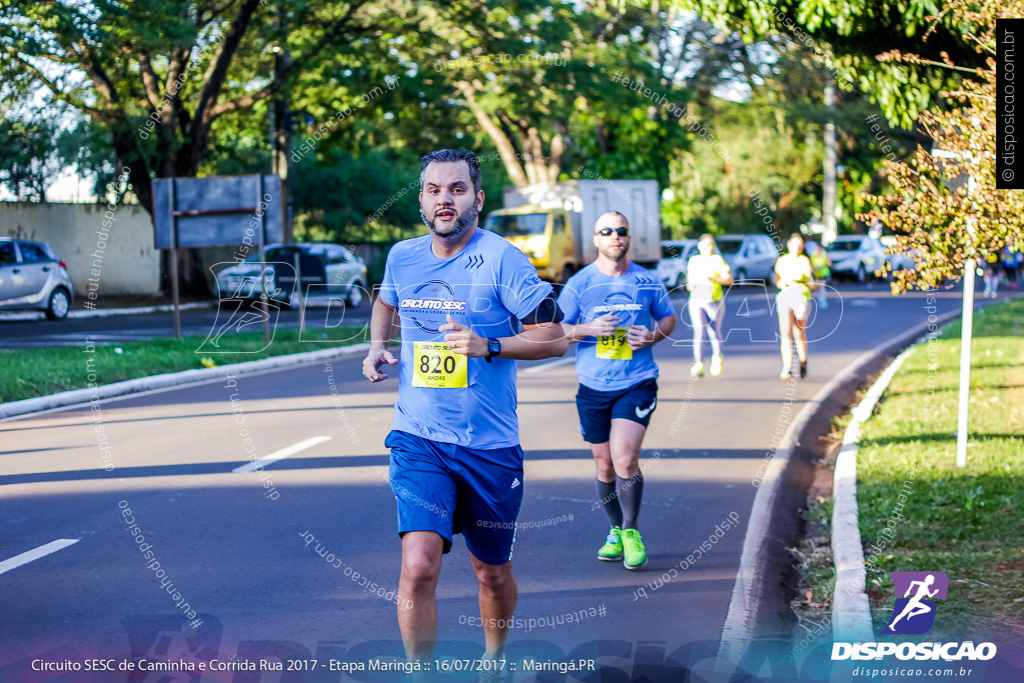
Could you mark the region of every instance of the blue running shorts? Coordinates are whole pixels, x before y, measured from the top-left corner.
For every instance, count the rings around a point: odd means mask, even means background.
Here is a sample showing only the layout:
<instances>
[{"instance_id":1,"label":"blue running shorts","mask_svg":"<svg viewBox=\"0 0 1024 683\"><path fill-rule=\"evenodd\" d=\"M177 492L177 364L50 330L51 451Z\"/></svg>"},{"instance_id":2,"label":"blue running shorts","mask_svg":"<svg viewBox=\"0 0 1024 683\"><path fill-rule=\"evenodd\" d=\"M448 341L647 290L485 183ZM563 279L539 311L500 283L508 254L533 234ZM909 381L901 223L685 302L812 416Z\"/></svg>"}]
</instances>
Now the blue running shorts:
<instances>
[{"instance_id":1,"label":"blue running shorts","mask_svg":"<svg viewBox=\"0 0 1024 683\"><path fill-rule=\"evenodd\" d=\"M597 444L608 442L610 438L611 420L615 418L627 419L647 427L656 406L657 381L652 378L644 380L633 386L623 390L613 391L599 391L581 384L576 395L576 401L583 438L585 442Z\"/></svg>"},{"instance_id":2,"label":"blue running shorts","mask_svg":"<svg viewBox=\"0 0 1024 683\"><path fill-rule=\"evenodd\" d=\"M501 565L511 561L517 520L523 497L523 452L520 446L491 449L476 449L449 443L434 441L405 432L392 430L385 440L385 446L391 449L390 464L390 481L397 503L399 535L412 531L434 531L444 539L444 554L450 551L454 533L463 533L469 551L479 560L487 564Z\"/></svg>"}]
</instances>

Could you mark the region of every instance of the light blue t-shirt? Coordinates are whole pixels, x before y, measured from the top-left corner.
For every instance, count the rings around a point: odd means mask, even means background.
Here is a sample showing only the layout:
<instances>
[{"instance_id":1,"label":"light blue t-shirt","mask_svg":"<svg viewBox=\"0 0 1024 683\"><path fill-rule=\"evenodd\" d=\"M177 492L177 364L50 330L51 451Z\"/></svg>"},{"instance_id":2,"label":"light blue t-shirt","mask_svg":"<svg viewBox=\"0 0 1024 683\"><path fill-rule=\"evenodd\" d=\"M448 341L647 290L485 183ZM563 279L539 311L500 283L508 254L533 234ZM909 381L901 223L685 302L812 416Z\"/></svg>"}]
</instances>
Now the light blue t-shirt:
<instances>
[{"instance_id":1,"label":"light blue t-shirt","mask_svg":"<svg viewBox=\"0 0 1024 683\"><path fill-rule=\"evenodd\" d=\"M653 358L653 346L634 351L625 344L626 330L633 324L653 329L655 321L675 314L667 290L656 274L632 262L622 277L607 276L592 263L579 271L569 279L558 298L558 303L565 316L564 322L572 324L587 323L609 312L614 312L619 319L617 334L604 338L586 337L578 341L576 355L576 368L580 383L592 389L602 391L619 391L635 385L644 380L658 377L658 369Z\"/></svg>"},{"instance_id":2,"label":"light blue t-shirt","mask_svg":"<svg viewBox=\"0 0 1024 683\"><path fill-rule=\"evenodd\" d=\"M393 428L432 440L477 448L498 448L519 445L516 388L517 361L503 358L469 358L448 352L444 345L445 332L437 331L449 315L484 338L513 336L520 331L520 320L533 312L552 291L551 285L541 280L523 252L504 239L479 227L464 248L452 257L438 259L431 250L432 237L428 235L399 242L389 252L380 294L382 300L399 311L401 330L399 385Z\"/></svg>"}]
</instances>

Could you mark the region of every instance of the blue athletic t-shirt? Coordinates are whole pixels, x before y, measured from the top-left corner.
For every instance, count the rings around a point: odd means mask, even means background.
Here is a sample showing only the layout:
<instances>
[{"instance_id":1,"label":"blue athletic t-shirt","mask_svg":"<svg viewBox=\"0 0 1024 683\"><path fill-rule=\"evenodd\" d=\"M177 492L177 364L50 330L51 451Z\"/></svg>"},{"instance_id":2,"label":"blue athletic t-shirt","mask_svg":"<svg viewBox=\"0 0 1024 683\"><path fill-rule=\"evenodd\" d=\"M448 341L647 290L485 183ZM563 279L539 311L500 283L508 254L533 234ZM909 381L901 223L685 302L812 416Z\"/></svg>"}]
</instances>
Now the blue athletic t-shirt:
<instances>
[{"instance_id":1,"label":"blue athletic t-shirt","mask_svg":"<svg viewBox=\"0 0 1024 683\"><path fill-rule=\"evenodd\" d=\"M658 369L653 358L653 347L649 346L636 351L629 349L625 338L629 326L638 325L652 329L655 321L675 314L667 290L656 274L634 263L619 277L607 276L592 263L570 277L558 298L558 303L565 317L564 322L572 324L587 323L609 312L614 312L619 319L617 332L605 338L586 337L578 341L576 355L576 369L581 384L598 391L617 391L631 387L644 380L658 377Z\"/></svg>"},{"instance_id":2,"label":"blue athletic t-shirt","mask_svg":"<svg viewBox=\"0 0 1024 683\"><path fill-rule=\"evenodd\" d=\"M533 312L552 291L551 285L541 280L525 255L505 239L479 228L464 248L449 258L439 258L431 251L432 237L428 235L399 242L389 252L380 293L381 300L398 310L401 326L399 385L393 428L432 440L477 448L498 448L519 445L516 390L517 361L503 358L471 358L448 351L443 341L447 332L438 332L448 314L483 338L512 336L519 332L521 319Z\"/></svg>"}]
</instances>

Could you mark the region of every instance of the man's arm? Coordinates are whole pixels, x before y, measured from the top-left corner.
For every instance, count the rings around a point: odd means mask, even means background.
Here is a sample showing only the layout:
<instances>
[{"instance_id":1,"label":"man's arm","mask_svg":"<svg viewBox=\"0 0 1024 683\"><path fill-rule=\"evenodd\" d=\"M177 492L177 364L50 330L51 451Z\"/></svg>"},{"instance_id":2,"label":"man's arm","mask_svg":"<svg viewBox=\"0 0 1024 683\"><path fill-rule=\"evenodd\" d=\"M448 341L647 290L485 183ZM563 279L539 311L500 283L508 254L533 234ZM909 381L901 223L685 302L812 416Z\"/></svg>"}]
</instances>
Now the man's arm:
<instances>
[{"instance_id":1,"label":"man's arm","mask_svg":"<svg viewBox=\"0 0 1024 683\"><path fill-rule=\"evenodd\" d=\"M638 350L648 346L651 346L668 337L672 332L676 324L676 315L674 314L662 318L657 321L654 330L641 326L632 326L627 337L627 343L630 348L634 350Z\"/></svg>"},{"instance_id":2,"label":"man's arm","mask_svg":"<svg viewBox=\"0 0 1024 683\"><path fill-rule=\"evenodd\" d=\"M386 303L378 296L373 304L369 326L370 334L370 348L366 357L363 362L362 370L365 377L372 382L378 382L384 380L388 375L384 372L380 372L381 366L385 364L394 365L399 361L387 350L398 327L397 322L398 318L397 310Z\"/></svg>"},{"instance_id":3,"label":"man's arm","mask_svg":"<svg viewBox=\"0 0 1024 683\"><path fill-rule=\"evenodd\" d=\"M524 331L516 335L498 338L502 346L500 358L520 360L536 360L562 356L568 348L568 342L560 324L551 322L543 322L532 324L524 324ZM488 343L486 339L478 335L467 326L455 321L449 314L446 324L442 325L438 330L450 332L443 338L452 351L470 357L484 357L488 355Z\"/></svg>"},{"instance_id":4,"label":"man's arm","mask_svg":"<svg viewBox=\"0 0 1024 683\"><path fill-rule=\"evenodd\" d=\"M619 320L614 313L607 313L590 322L573 324L561 322L563 333L566 337L568 343L574 343L588 337L608 336L614 333L617 328Z\"/></svg>"}]
</instances>

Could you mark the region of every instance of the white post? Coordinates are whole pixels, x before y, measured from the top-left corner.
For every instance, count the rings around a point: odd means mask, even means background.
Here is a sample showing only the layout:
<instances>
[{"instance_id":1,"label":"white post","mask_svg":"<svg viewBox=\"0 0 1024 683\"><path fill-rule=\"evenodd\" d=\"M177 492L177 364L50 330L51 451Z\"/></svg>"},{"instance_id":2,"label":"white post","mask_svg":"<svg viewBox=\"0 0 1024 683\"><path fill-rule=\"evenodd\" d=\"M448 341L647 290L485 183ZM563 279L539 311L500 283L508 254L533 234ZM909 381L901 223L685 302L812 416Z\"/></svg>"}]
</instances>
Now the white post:
<instances>
[{"instance_id":1,"label":"white post","mask_svg":"<svg viewBox=\"0 0 1024 683\"><path fill-rule=\"evenodd\" d=\"M966 466L966 453L968 434L970 386L971 354L975 289L975 278L977 265L973 248L970 248L965 264L963 298L958 413L956 464L961 468ZM968 216L966 220L967 239L972 239L974 234L972 217ZM968 177L968 197L972 197L974 186L974 177Z\"/></svg>"}]
</instances>

